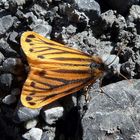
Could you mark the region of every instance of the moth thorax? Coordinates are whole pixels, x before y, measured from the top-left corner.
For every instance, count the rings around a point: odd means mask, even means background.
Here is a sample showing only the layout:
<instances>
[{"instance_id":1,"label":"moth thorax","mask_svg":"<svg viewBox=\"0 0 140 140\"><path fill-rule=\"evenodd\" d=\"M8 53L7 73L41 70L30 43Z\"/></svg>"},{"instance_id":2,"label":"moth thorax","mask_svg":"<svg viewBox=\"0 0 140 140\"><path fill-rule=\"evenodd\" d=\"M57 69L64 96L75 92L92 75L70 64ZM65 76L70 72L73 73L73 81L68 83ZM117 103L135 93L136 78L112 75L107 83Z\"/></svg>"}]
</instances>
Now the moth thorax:
<instances>
[{"instance_id":1,"label":"moth thorax","mask_svg":"<svg viewBox=\"0 0 140 140\"><path fill-rule=\"evenodd\" d=\"M104 70L105 66L104 63L100 63L92 62L90 65L90 67L93 71L94 69L97 70L95 69Z\"/></svg>"},{"instance_id":2,"label":"moth thorax","mask_svg":"<svg viewBox=\"0 0 140 140\"><path fill-rule=\"evenodd\" d=\"M105 54L101 57L104 64L109 67L115 64L119 64L119 57L115 55L113 55Z\"/></svg>"}]
</instances>

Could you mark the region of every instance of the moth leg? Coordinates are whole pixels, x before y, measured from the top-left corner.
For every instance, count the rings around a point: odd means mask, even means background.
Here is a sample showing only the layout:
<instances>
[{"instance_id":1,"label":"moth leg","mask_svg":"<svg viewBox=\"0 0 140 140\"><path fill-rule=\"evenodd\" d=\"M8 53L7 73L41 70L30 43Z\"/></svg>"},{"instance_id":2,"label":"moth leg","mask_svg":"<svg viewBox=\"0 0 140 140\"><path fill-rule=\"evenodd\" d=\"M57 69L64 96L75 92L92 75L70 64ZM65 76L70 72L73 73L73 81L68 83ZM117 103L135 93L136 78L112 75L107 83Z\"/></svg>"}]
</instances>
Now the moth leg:
<instances>
[{"instance_id":1,"label":"moth leg","mask_svg":"<svg viewBox=\"0 0 140 140\"><path fill-rule=\"evenodd\" d=\"M100 91L98 91L102 94L105 93L102 87L102 84L103 78L102 76L99 80L99 87Z\"/></svg>"},{"instance_id":2,"label":"moth leg","mask_svg":"<svg viewBox=\"0 0 140 140\"><path fill-rule=\"evenodd\" d=\"M100 89L99 93L103 95L104 94L109 98L116 104L118 105L118 104L114 98L109 95L104 91L102 87L101 88L103 78L98 79L100 80L99 83L99 88L100 86L99 90ZM119 106L120 106L120 105L119 104ZM122 108L122 107L121 106L121 108Z\"/></svg>"},{"instance_id":3,"label":"moth leg","mask_svg":"<svg viewBox=\"0 0 140 140\"><path fill-rule=\"evenodd\" d=\"M91 87L91 85L89 85L85 87L84 90L84 94L86 103L90 102L91 98L89 94L89 91Z\"/></svg>"}]
</instances>

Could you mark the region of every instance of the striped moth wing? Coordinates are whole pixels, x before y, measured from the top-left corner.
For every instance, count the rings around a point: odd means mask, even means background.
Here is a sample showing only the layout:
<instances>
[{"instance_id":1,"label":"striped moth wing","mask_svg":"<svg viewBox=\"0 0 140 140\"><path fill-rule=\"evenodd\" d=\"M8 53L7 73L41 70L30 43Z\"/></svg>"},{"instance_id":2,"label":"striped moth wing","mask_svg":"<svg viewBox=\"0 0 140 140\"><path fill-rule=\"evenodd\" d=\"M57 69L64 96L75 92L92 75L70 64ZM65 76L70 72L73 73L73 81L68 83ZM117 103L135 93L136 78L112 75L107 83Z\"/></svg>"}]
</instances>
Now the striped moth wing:
<instances>
[{"instance_id":1,"label":"striped moth wing","mask_svg":"<svg viewBox=\"0 0 140 140\"><path fill-rule=\"evenodd\" d=\"M39 108L44 106L52 102L70 94L74 93L87 86L94 83L96 79L100 77L103 73L104 71L102 67L103 63L100 57L96 56L91 56L87 54L77 50L73 49L61 44L54 41L48 39L36 33L31 31L27 31L22 34L21 39L21 46L27 58L28 63L30 68L28 76L23 86L21 96L21 101L24 106L31 108Z\"/></svg>"}]
</instances>

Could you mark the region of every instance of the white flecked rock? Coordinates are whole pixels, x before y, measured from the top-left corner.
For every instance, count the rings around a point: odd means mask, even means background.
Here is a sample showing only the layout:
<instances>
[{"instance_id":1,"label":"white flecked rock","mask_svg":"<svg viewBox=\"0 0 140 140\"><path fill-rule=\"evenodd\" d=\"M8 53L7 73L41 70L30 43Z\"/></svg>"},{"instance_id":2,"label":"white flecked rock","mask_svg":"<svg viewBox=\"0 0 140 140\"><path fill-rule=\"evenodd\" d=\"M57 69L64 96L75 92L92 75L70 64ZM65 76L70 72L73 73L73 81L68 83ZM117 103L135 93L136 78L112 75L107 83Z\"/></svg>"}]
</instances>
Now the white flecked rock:
<instances>
[{"instance_id":1,"label":"white flecked rock","mask_svg":"<svg viewBox=\"0 0 140 140\"><path fill-rule=\"evenodd\" d=\"M26 122L25 122L24 126L26 129L30 129L36 126L38 122L39 121L35 118L36 119L32 119Z\"/></svg>"},{"instance_id":2,"label":"white flecked rock","mask_svg":"<svg viewBox=\"0 0 140 140\"><path fill-rule=\"evenodd\" d=\"M56 123L57 120L63 116L64 108L61 106L56 102L55 103L55 104L50 105L43 109L42 114L42 116L47 124L51 125Z\"/></svg>"},{"instance_id":3,"label":"white flecked rock","mask_svg":"<svg viewBox=\"0 0 140 140\"><path fill-rule=\"evenodd\" d=\"M12 95L8 95L1 101L4 103L8 105L9 105L16 102L16 97L15 96L11 94Z\"/></svg>"},{"instance_id":4,"label":"white flecked rock","mask_svg":"<svg viewBox=\"0 0 140 140\"><path fill-rule=\"evenodd\" d=\"M43 132L41 129L37 128L33 128L29 130L29 131L22 135L23 138L27 140L41 140L41 139Z\"/></svg>"}]
</instances>

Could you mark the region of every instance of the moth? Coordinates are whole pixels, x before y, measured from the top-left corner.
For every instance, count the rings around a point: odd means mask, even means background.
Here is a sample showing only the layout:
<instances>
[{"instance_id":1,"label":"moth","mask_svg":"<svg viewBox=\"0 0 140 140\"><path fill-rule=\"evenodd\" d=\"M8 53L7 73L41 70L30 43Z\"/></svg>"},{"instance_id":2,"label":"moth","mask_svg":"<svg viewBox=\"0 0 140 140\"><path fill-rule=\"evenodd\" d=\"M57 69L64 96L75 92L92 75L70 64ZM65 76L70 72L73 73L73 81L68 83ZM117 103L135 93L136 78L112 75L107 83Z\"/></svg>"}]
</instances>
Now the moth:
<instances>
[{"instance_id":1,"label":"moth","mask_svg":"<svg viewBox=\"0 0 140 140\"><path fill-rule=\"evenodd\" d=\"M63 97L76 92L85 87L93 84L97 79L101 77L106 70L107 67L102 59L98 56L91 56L81 51L68 47L64 45L48 39L32 31L27 31L22 34L21 39L21 46L27 58L28 63L30 68L28 76L23 86L21 96L21 101L24 106L31 108L39 108L51 103Z\"/></svg>"}]
</instances>

